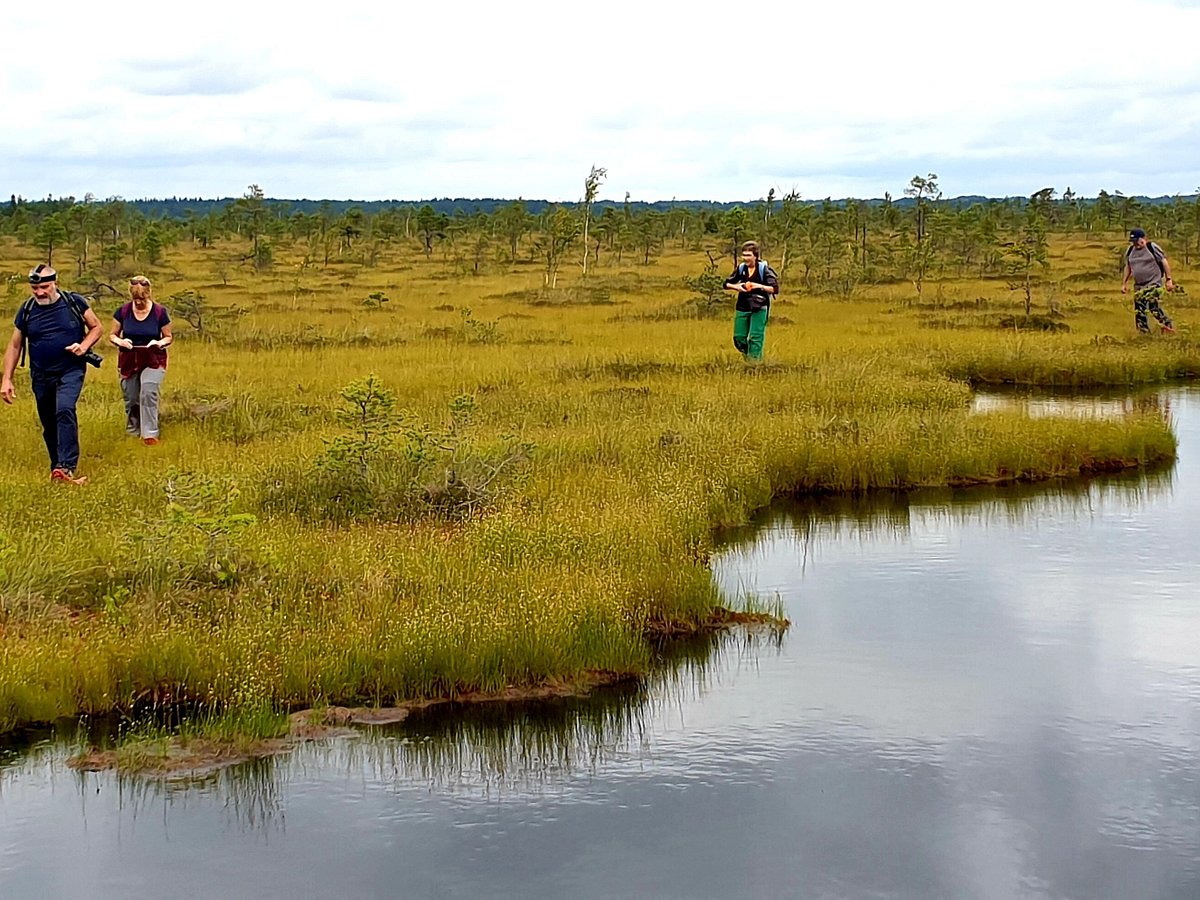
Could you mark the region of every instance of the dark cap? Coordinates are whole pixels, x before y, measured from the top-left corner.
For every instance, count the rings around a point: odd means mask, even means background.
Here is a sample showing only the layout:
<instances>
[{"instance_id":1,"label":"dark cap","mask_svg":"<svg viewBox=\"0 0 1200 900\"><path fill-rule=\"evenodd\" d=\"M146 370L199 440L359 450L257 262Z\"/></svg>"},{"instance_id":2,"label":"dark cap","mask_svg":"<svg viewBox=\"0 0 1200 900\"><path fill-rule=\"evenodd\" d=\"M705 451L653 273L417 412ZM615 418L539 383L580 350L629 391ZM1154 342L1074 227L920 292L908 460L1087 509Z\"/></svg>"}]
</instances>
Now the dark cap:
<instances>
[{"instance_id":1,"label":"dark cap","mask_svg":"<svg viewBox=\"0 0 1200 900\"><path fill-rule=\"evenodd\" d=\"M57 280L57 274L55 269L45 264L38 264L29 274L28 279L30 284L34 285L52 282Z\"/></svg>"},{"instance_id":2,"label":"dark cap","mask_svg":"<svg viewBox=\"0 0 1200 900\"><path fill-rule=\"evenodd\" d=\"M1132 242L1146 237L1146 232L1140 228L1135 228L1130 231L1129 240Z\"/></svg>"}]
</instances>

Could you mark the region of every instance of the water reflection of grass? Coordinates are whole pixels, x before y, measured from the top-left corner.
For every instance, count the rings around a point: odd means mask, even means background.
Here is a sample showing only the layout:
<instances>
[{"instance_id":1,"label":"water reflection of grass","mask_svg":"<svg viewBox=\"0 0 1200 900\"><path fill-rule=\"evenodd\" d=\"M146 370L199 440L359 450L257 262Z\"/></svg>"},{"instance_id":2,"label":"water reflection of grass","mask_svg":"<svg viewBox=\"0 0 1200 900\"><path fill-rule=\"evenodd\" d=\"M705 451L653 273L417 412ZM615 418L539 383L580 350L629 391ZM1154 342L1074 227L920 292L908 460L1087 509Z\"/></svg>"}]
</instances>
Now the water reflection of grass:
<instances>
[{"instance_id":1,"label":"water reflection of grass","mask_svg":"<svg viewBox=\"0 0 1200 900\"><path fill-rule=\"evenodd\" d=\"M60 757L65 749L79 746L79 736L82 730L80 724L72 720L63 722L61 727L53 726L41 726L19 729L0 736L0 791L4 790L4 776L31 764L37 765L52 757Z\"/></svg>"},{"instance_id":2,"label":"water reflection of grass","mask_svg":"<svg viewBox=\"0 0 1200 900\"><path fill-rule=\"evenodd\" d=\"M1133 392L1127 390L1115 390L1110 387L1074 390L1067 388L1030 390L1013 388L1008 389L989 387L988 392L977 392L972 399L972 408L977 412L1017 409L1033 417L1054 416L1119 419L1134 415L1153 415L1170 422L1173 412L1173 396L1159 388Z\"/></svg>"},{"instance_id":3,"label":"water reflection of grass","mask_svg":"<svg viewBox=\"0 0 1200 900\"><path fill-rule=\"evenodd\" d=\"M601 687L584 696L506 703L445 704L415 712L398 725L359 727L349 739L321 740L293 745L287 754L263 757L200 775L167 778L114 772L73 772L79 791L86 797L102 782L116 785L121 808L134 816L152 804L183 802L191 791L202 790L242 829L270 828L281 824L288 782L297 772L320 768L361 774L393 786L415 785L446 792L488 795L537 793L558 788L618 757L636 756L646 741L647 722L662 708L671 708L706 691L709 674L727 666L732 656L739 664L779 650L783 629L751 626L655 642L650 673L643 679ZM56 729L41 729L7 745L8 767L0 772L0 782L45 767L63 771L64 751L76 752L86 746L116 743L130 728L114 718L83 724L65 721Z\"/></svg>"},{"instance_id":4,"label":"water reflection of grass","mask_svg":"<svg viewBox=\"0 0 1200 900\"><path fill-rule=\"evenodd\" d=\"M260 758L247 761L236 767L210 773L202 778L182 779L154 779L117 773L78 773L78 788L84 797L95 790L94 784L101 779L109 780L116 791L120 810L133 818L152 808L165 815L172 805L194 802L193 792L201 789L205 796L218 798L215 806L232 826L246 830L259 830L283 826L287 771L272 758Z\"/></svg>"},{"instance_id":5,"label":"water reflection of grass","mask_svg":"<svg viewBox=\"0 0 1200 900\"><path fill-rule=\"evenodd\" d=\"M61 778L74 782L84 815L90 803L106 802L92 799L101 792L115 794L118 811L134 819L152 809L164 816L172 805L192 802L196 791L218 800L215 805L233 826L249 830L281 826L288 770L271 757L251 759L234 767L212 770L203 775L179 778L151 777L119 771L83 771L69 766L67 761L93 745L110 746L129 730L130 723L116 716L84 721L64 720L53 726L11 732L0 746L0 803L8 786L18 781L46 781L52 784ZM141 722L134 730L145 733L148 726Z\"/></svg>"},{"instance_id":6,"label":"water reflection of grass","mask_svg":"<svg viewBox=\"0 0 1200 900\"><path fill-rule=\"evenodd\" d=\"M804 546L824 540L874 536L883 533L905 534L915 527L940 520L964 523L1003 523L1016 526L1031 525L1047 518L1094 517L1100 508L1114 505L1124 510L1135 509L1157 502L1174 484L1174 474L1169 466L1141 472L1119 472L1086 479L1064 479L1045 482L918 489L904 492L879 491L856 495L831 494L782 500L763 511L749 525L725 533L726 546L734 546L765 529L789 533Z\"/></svg>"},{"instance_id":7,"label":"water reflection of grass","mask_svg":"<svg viewBox=\"0 0 1200 900\"><path fill-rule=\"evenodd\" d=\"M603 689L591 697L503 706L489 704L474 708L442 708L415 716L413 720L348 749L369 763L376 772L389 772L406 781L416 780L441 788L493 791L512 790L526 792L593 770L599 763L643 734L644 687L630 685Z\"/></svg>"},{"instance_id":8,"label":"water reflection of grass","mask_svg":"<svg viewBox=\"0 0 1200 900\"><path fill-rule=\"evenodd\" d=\"M727 653L750 659L763 652L777 652L784 633L780 627L754 626L727 631L709 632L657 643L650 672L644 679L601 688L586 696L515 704L482 704L435 707L409 717L399 725L376 729L367 739L345 745L347 766L367 765L380 776L419 781L442 788L472 791L536 791L594 771L598 766L617 755L632 753L644 742L646 723L656 707L677 705L683 698L704 692L708 675L720 667Z\"/></svg>"}]
</instances>

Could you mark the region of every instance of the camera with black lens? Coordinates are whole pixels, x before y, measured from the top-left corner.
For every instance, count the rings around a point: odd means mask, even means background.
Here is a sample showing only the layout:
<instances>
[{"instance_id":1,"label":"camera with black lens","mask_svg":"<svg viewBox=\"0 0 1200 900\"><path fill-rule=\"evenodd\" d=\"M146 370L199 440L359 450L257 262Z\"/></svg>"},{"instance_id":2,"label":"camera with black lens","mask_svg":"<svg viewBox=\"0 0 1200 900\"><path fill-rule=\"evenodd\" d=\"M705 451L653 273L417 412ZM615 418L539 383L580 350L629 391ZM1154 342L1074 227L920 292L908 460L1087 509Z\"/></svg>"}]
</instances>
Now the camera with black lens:
<instances>
[{"instance_id":1,"label":"camera with black lens","mask_svg":"<svg viewBox=\"0 0 1200 900\"><path fill-rule=\"evenodd\" d=\"M89 349L82 357L89 365L99 368L103 361L103 357L94 351Z\"/></svg>"}]
</instances>

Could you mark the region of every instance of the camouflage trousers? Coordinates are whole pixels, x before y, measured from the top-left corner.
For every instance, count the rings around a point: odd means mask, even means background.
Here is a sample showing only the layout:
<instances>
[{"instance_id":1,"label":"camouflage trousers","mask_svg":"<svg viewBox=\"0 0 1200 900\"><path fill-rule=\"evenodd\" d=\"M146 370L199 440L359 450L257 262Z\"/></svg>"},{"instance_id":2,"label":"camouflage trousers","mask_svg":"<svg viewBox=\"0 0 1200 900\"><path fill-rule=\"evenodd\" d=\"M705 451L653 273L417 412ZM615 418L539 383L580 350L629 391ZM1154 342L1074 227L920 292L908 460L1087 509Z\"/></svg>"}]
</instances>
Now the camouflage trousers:
<instances>
[{"instance_id":1,"label":"camouflage trousers","mask_svg":"<svg viewBox=\"0 0 1200 900\"><path fill-rule=\"evenodd\" d=\"M1138 332L1149 333L1148 312L1153 315L1164 329L1173 329L1172 321L1162 308L1160 303L1164 290L1161 285L1152 285L1136 290L1134 295L1135 321Z\"/></svg>"}]
</instances>

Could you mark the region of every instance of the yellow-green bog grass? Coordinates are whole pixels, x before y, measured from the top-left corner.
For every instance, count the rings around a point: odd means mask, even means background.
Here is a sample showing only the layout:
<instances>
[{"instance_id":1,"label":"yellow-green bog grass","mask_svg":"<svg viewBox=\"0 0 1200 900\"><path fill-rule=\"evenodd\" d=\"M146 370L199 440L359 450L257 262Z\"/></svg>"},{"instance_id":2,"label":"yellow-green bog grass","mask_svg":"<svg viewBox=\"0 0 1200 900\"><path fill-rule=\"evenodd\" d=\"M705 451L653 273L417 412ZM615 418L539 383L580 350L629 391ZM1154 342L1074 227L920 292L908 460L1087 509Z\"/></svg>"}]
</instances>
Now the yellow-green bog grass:
<instances>
[{"instance_id":1,"label":"yellow-green bog grass","mask_svg":"<svg viewBox=\"0 0 1200 900\"><path fill-rule=\"evenodd\" d=\"M1135 386L1185 378L1200 369L1186 297L1173 310L1181 333L1171 338L1140 339L1118 282L1065 277L1098 268L1100 251L1063 241L1055 250L1056 282L1042 282L1068 331L1044 332L1002 326L1022 305L1001 281L928 281L919 300L911 285L874 286L850 301L804 295L787 281L767 332L765 363L747 366L730 345L732 302L722 317L697 317L681 279L704 268L702 251L671 250L651 266L594 264L583 290L576 270L546 292L538 265L499 266L484 276L458 273L444 257L399 248L370 268L350 261L312 267L280 248L271 272L218 272L230 248L176 247L151 271L157 300L199 290L208 308L204 336L174 311L176 335L163 396L163 443L153 448L127 436L111 346L103 369L90 372L80 411L84 488L51 484L26 375L19 373L17 405L1 410L5 448L0 467L0 731L57 717L186 702L219 711L402 700L578 677L589 671L641 674L651 662L644 634L656 625L701 623L721 603L705 566L719 528L739 523L778 495L1063 476L1158 463L1175 454L1170 424L1152 413L1098 421L971 412L972 383ZM432 449L463 470L514 442L533 449L505 472L504 486L465 511L390 505L389 482L365 475L387 515L338 517L319 462L348 427L336 417L346 385L373 374L393 394L409 431L448 441L454 398L470 398L470 450ZM0 246L0 266L17 273L33 263L32 251L10 242ZM415 472L413 445L400 442L392 467ZM441 477L422 497L453 494L455 476ZM95 303L106 328L119 297ZM25 295L19 285L7 295L10 315ZM178 491L209 492L189 507Z\"/></svg>"}]
</instances>

